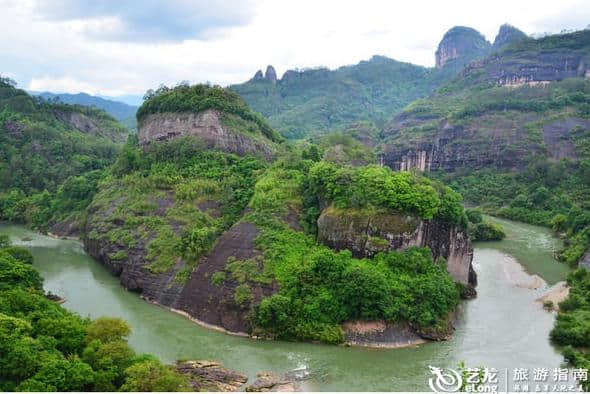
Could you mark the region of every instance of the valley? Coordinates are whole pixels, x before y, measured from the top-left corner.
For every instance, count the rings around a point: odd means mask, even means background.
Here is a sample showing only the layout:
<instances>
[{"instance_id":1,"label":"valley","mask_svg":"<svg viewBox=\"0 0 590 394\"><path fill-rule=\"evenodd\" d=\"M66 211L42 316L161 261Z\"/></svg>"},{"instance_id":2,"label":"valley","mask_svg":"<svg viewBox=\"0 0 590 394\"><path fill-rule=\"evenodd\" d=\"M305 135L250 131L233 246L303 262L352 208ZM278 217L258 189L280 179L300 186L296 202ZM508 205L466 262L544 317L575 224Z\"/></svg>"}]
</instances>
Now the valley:
<instances>
[{"instance_id":1,"label":"valley","mask_svg":"<svg viewBox=\"0 0 590 394\"><path fill-rule=\"evenodd\" d=\"M455 26L444 34L434 54L435 67L425 67L376 56L355 65L288 70L279 77L273 65L244 83L227 86L183 82L148 90L139 108L85 94L29 94L9 78L0 76L0 355L0 390L11 391L215 391L283 389L313 391L426 391L431 366L446 368L492 367L505 374L516 368L590 368L590 29L531 37L507 23L501 26L493 42L471 27ZM257 375L266 370L279 375Z\"/></svg>"}]
</instances>

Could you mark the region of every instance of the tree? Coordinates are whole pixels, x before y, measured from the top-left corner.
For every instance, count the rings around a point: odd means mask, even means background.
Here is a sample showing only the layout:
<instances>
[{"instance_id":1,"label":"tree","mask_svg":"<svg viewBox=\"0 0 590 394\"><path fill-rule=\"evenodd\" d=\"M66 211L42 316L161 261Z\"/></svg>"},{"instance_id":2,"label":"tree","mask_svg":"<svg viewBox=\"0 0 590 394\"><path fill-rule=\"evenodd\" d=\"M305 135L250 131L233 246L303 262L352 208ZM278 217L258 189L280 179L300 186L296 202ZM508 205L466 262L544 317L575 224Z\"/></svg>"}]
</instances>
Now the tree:
<instances>
[{"instance_id":1,"label":"tree","mask_svg":"<svg viewBox=\"0 0 590 394\"><path fill-rule=\"evenodd\" d=\"M149 392L184 391L189 391L190 389L187 378L183 376L157 361L152 360L135 364L128 368L125 372L126 379L120 390L122 391Z\"/></svg>"},{"instance_id":2,"label":"tree","mask_svg":"<svg viewBox=\"0 0 590 394\"><path fill-rule=\"evenodd\" d=\"M126 339L131 332L131 328L127 322L120 318L106 317L100 317L90 324L87 329L87 340L89 341L97 340L103 343L108 343L116 341L120 341Z\"/></svg>"}]
</instances>

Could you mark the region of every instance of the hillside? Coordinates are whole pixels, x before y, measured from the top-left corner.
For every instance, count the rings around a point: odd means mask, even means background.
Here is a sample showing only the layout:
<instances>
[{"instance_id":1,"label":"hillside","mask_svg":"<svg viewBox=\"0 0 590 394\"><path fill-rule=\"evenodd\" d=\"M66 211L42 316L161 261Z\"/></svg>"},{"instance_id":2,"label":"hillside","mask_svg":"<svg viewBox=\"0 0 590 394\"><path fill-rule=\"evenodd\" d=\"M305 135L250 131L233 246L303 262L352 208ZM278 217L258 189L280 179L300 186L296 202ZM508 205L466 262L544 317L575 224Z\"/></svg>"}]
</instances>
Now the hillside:
<instances>
[{"instance_id":1,"label":"hillside","mask_svg":"<svg viewBox=\"0 0 590 394\"><path fill-rule=\"evenodd\" d=\"M2 78L0 87L0 219L30 223L44 230L53 216L66 216L87 203L100 172L114 161L120 146L127 139L128 130L100 109L49 102L29 95L24 91L15 88L11 81Z\"/></svg>"},{"instance_id":2,"label":"hillside","mask_svg":"<svg viewBox=\"0 0 590 394\"><path fill-rule=\"evenodd\" d=\"M82 235L87 251L120 278L122 285L151 301L188 313L193 318L226 331L264 337L333 343L347 342L348 334L343 324L357 319L382 320L410 331L414 337L445 339L451 334L450 316L461 297L473 296L476 277L471 266L472 252L460 195L437 182L409 174L395 174L387 169L370 166L355 168L322 161L311 147L280 146L281 138L234 93L215 86L197 85L155 91L138 111L139 140L129 142L108 174L99 184L98 192L89 207L87 220ZM262 143L242 150L207 140L212 128L225 138L231 134ZM372 224L348 230L357 243L333 242L341 223L353 220L348 214ZM211 127L202 127L200 115L213 113L220 122ZM391 221L376 221L376 212L387 216ZM270 158L265 154L279 145Z\"/></svg>"},{"instance_id":3,"label":"hillside","mask_svg":"<svg viewBox=\"0 0 590 394\"><path fill-rule=\"evenodd\" d=\"M267 117L271 125L288 138L297 139L342 129L355 122L370 121L381 127L394 115L414 100L429 96L438 87L453 77L470 61L488 54L494 47L481 34L473 29L464 27L454 27L447 32L441 41L435 56L437 68L428 68L398 61L382 56L375 56L356 65L344 66L334 70L323 68L299 70L287 70L279 80L274 67L268 66L264 74L259 70L252 79L242 84L230 86L255 110ZM499 35L503 44L519 39L518 34L509 34L504 26Z\"/></svg>"},{"instance_id":4,"label":"hillside","mask_svg":"<svg viewBox=\"0 0 590 394\"><path fill-rule=\"evenodd\" d=\"M230 87L244 98L253 108L266 116L271 124L285 136L289 138L299 138L340 128L350 123L361 120L370 120L382 125L391 113L396 112L415 99L428 95L434 88L430 70L422 67L400 62L380 56L376 56L353 66L346 66L332 71L324 68L304 70L287 70L280 80L256 77L241 85L234 85Z\"/></svg>"},{"instance_id":5,"label":"hillside","mask_svg":"<svg viewBox=\"0 0 590 394\"><path fill-rule=\"evenodd\" d=\"M56 100L64 104L79 105L98 108L103 110L117 120L133 131L137 129L136 118L136 114L138 107L121 102L90 95L85 93L72 94L60 93L43 92L41 93L32 93L49 101Z\"/></svg>"},{"instance_id":6,"label":"hillside","mask_svg":"<svg viewBox=\"0 0 590 394\"><path fill-rule=\"evenodd\" d=\"M383 131L384 141L378 148L386 164L395 169L431 171L437 176L450 182L472 202L486 206L489 212L516 219L543 225L553 225L560 231L568 231L570 240L562 258L572 264L577 262L589 245L590 205L590 152L588 144L590 131L590 30L568 34L521 40L511 44L481 60L470 64L454 79L429 98L414 102L388 124Z\"/></svg>"}]
</instances>

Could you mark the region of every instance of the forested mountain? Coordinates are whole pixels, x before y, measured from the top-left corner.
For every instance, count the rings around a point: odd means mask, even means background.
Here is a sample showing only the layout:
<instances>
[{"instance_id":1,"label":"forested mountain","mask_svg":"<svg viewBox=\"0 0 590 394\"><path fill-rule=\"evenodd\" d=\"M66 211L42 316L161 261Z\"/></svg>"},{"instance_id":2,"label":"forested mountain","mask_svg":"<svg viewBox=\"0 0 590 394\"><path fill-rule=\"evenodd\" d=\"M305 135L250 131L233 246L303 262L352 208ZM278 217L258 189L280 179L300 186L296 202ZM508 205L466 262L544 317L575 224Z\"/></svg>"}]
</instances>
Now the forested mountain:
<instances>
[{"instance_id":1,"label":"forested mountain","mask_svg":"<svg viewBox=\"0 0 590 394\"><path fill-rule=\"evenodd\" d=\"M89 202L101 171L113 162L121 145L127 138L128 130L103 111L95 108L59 103L48 102L40 98L31 96L24 91L16 88L10 80L1 78L0 83L0 196L0 219L31 223L45 230L51 218L58 214L68 215Z\"/></svg>"},{"instance_id":2,"label":"forested mountain","mask_svg":"<svg viewBox=\"0 0 590 394\"><path fill-rule=\"evenodd\" d=\"M274 67L268 66L264 74L259 70L249 82L229 87L244 98L252 108L267 117L271 125L288 138L295 139L341 129L352 123L360 121L372 121L380 128L396 113L414 100L428 96L440 85L454 76L471 60L487 54L494 48L482 35L473 29L465 27L456 27L449 30L442 39L435 55L437 68L427 68L394 60L383 56L375 56L356 65L344 66L334 70L323 68L300 70L287 70L279 80ZM509 27L503 26L498 43L518 39L518 34L509 34L505 31Z\"/></svg>"},{"instance_id":3,"label":"forested mountain","mask_svg":"<svg viewBox=\"0 0 590 394\"><path fill-rule=\"evenodd\" d=\"M574 267L590 268L590 30L550 36L537 39L525 38L513 31L504 31L505 35L516 36L517 40L507 44L502 38L496 42L501 44L486 57L469 64L453 79L428 98L415 101L385 126L381 134L384 139L376 150L387 165L397 170L421 170L448 183L471 203L491 214L551 227L564 238L564 249L556 253L558 258ZM581 269L570 276L568 281L571 287L569 298L560 305L561 311L551 338L561 345L568 345L564 351L567 361L579 367L587 368L590 363L586 349L590 343L580 332L587 332L590 294L587 289L590 282L590 273Z\"/></svg>"},{"instance_id":4,"label":"forested mountain","mask_svg":"<svg viewBox=\"0 0 590 394\"><path fill-rule=\"evenodd\" d=\"M45 92L39 93L31 93L37 95L49 101L58 101L65 104L79 105L98 108L103 110L126 126L131 130L136 130L137 126L136 121L136 114L138 107L121 102L83 93L74 94Z\"/></svg>"},{"instance_id":5,"label":"forested mountain","mask_svg":"<svg viewBox=\"0 0 590 394\"><path fill-rule=\"evenodd\" d=\"M460 195L439 183L420 176L372 166L359 168L321 161L317 149L295 146L285 141L234 92L216 86L199 85L161 88L151 94L138 112L139 130L138 141L129 141L91 203L82 235L88 252L120 277L123 285L150 300L183 311L196 319L229 331L264 337L341 343L347 341L345 322L356 319L382 319L407 327L414 337L445 338L451 333L449 317L461 297L473 296L476 279L471 265L472 249L465 230L466 222ZM360 220L358 228L340 229L354 218ZM403 252L396 251L403 243L420 247Z\"/></svg>"}]
</instances>

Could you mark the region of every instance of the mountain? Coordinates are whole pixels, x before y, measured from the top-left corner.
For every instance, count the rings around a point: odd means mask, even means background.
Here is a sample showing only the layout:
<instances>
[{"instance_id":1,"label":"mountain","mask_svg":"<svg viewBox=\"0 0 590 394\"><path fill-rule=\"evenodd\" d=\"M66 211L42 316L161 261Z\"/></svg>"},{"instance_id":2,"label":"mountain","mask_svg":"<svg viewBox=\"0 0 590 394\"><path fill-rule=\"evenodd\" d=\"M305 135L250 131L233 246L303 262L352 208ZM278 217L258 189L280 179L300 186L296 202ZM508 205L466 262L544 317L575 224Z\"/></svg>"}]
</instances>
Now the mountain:
<instances>
[{"instance_id":1,"label":"mountain","mask_svg":"<svg viewBox=\"0 0 590 394\"><path fill-rule=\"evenodd\" d=\"M343 128L353 122L369 120L381 125L394 113L400 110L415 99L428 96L438 84L433 75L433 71L423 67L397 61L381 56L374 56L370 60L351 66L346 66L333 70L322 68L286 71L281 79L276 79L276 73L270 65L264 75L260 70L249 82L229 87L244 98L252 108L267 117L271 125L288 138L301 138Z\"/></svg>"},{"instance_id":2,"label":"mountain","mask_svg":"<svg viewBox=\"0 0 590 394\"><path fill-rule=\"evenodd\" d=\"M501 26L493 44L493 49L497 50L509 45L527 38L527 35L523 32L515 27L508 24L505 24Z\"/></svg>"},{"instance_id":3,"label":"mountain","mask_svg":"<svg viewBox=\"0 0 590 394\"><path fill-rule=\"evenodd\" d=\"M551 226L567 233L566 248L559 254L563 260L575 266L590 245L590 99L590 30L535 39L529 38L520 39L480 60L471 63L454 79L428 98L416 101L395 117L382 131L383 140L378 150L385 163L392 168L399 170L419 169L450 183L470 201L485 207L489 213L532 223Z\"/></svg>"},{"instance_id":4,"label":"mountain","mask_svg":"<svg viewBox=\"0 0 590 394\"><path fill-rule=\"evenodd\" d=\"M129 141L88 207L85 225L80 234L89 253L120 278L121 284L148 300L181 311L202 322L230 332L268 338L335 343L351 342L353 334L345 323L358 320L387 320L390 330L402 330L414 340L447 338L452 330L449 318L461 297L473 296L476 276L471 265L473 251L467 232L461 196L436 181L375 166L352 167L322 160L316 148L287 142L233 91L214 86L198 85L159 89L149 95L138 111L139 139ZM373 128L359 125L350 133L363 142L375 137ZM272 69L257 77L272 86ZM341 139L342 151L356 148ZM345 226L352 221L359 226Z\"/></svg>"},{"instance_id":5,"label":"mountain","mask_svg":"<svg viewBox=\"0 0 590 394\"><path fill-rule=\"evenodd\" d=\"M135 115L138 107L121 102L96 96L92 96L85 93L80 93L76 94L43 92L41 93L33 93L47 100L58 100L63 103L68 104L74 104L98 108L103 110L128 127L132 130L137 130Z\"/></svg>"},{"instance_id":6,"label":"mountain","mask_svg":"<svg viewBox=\"0 0 590 394\"><path fill-rule=\"evenodd\" d=\"M456 63L461 66L465 64L476 57L484 55L489 52L491 45L482 34L472 28L460 26L456 26L446 32L438 46L435 56L435 60L436 68L441 68L445 66L449 63Z\"/></svg>"},{"instance_id":7,"label":"mountain","mask_svg":"<svg viewBox=\"0 0 590 394\"><path fill-rule=\"evenodd\" d=\"M16 88L9 80L0 79L0 219L28 223L42 230L64 217L80 213L90 201L102 171L114 161L119 149L128 136L128 130L105 112L96 108L45 101Z\"/></svg>"},{"instance_id":8,"label":"mountain","mask_svg":"<svg viewBox=\"0 0 590 394\"><path fill-rule=\"evenodd\" d=\"M382 56L375 56L356 65L344 66L334 70L319 68L299 70L287 70L279 80L273 66L268 66L264 74L261 69L247 82L229 87L242 96L251 107L265 116L271 125L288 138L297 139L346 128L349 124L368 120L382 127L395 114L413 101L428 96L444 83L452 78L469 62L489 54L493 47L478 31L467 27L453 27L442 38L435 55L436 68L428 68L398 61ZM506 26L499 33L498 44L516 39L517 34Z\"/></svg>"}]
</instances>

